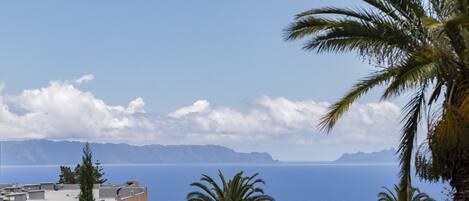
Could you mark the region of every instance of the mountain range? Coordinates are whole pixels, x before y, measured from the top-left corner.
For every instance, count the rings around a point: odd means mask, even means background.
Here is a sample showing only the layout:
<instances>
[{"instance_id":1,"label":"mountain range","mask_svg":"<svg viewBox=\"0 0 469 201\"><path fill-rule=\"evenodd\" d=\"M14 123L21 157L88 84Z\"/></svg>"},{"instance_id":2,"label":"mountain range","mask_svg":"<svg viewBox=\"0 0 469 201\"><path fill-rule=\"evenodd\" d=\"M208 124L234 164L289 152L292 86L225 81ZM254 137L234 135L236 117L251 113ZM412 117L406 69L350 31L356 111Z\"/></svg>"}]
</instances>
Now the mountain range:
<instances>
[{"instance_id":1,"label":"mountain range","mask_svg":"<svg viewBox=\"0 0 469 201\"><path fill-rule=\"evenodd\" d=\"M98 143L91 143L94 160L98 160L104 164L130 164L175 163L274 163L278 162L270 154L257 152L245 153L237 152L227 147L216 145L150 145L138 146L126 144ZM1 147L0 161L2 165L46 165L77 164L81 162L81 156L84 143L73 141L28 140L22 141L0 141ZM397 159L395 155L396 151L393 147L382 151L367 153L362 152L350 153L345 153L333 162L336 163L396 163Z\"/></svg>"},{"instance_id":2,"label":"mountain range","mask_svg":"<svg viewBox=\"0 0 469 201\"><path fill-rule=\"evenodd\" d=\"M396 150L393 148L389 148L391 149L388 149L376 152L367 153L361 152L351 153L347 153L343 154L340 158L334 161L336 163L397 163Z\"/></svg>"},{"instance_id":3,"label":"mountain range","mask_svg":"<svg viewBox=\"0 0 469 201\"><path fill-rule=\"evenodd\" d=\"M240 153L226 147L215 145L154 145L136 146L125 144L114 144L108 143L104 144L96 143L91 143L90 145L93 152L93 159L98 160L104 164L135 164L158 163L272 163L277 162L267 153L260 153L256 152L246 153ZM72 164L80 163L81 159L82 149L84 145L82 142L68 141L30 140L23 141L5 141L1 142L1 163L4 165L43 165Z\"/></svg>"}]
</instances>

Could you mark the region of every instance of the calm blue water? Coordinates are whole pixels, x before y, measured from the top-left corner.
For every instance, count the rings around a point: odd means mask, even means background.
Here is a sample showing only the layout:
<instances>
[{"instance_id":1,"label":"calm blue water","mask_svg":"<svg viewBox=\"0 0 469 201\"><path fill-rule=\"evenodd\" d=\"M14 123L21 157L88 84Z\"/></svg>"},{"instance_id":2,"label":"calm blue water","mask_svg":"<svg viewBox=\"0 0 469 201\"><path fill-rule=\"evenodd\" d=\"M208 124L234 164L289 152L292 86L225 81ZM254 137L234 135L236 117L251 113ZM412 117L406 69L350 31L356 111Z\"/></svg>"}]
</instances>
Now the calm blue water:
<instances>
[{"instance_id":1,"label":"calm blue water","mask_svg":"<svg viewBox=\"0 0 469 201\"><path fill-rule=\"evenodd\" d=\"M218 169L222 170L227 176L242 170L249 174L259 172L261 178L267 182L264 188L267 194L271 195L279 201L375 201L377 192L381 191L381 186L391 186L398 181L396 176L398 171L397 166L393 165L344 165L322 164L301 164L287 163L285 164L266 165L190 164L147 165L119 165L105 166L106 177L113 183L119 183L129 180L137 180L149 188L149 195L150 201L183 201L187 193L194 189L189 184L200 179L201 173L216 176ZM52 181L57 181L59 168L55 166L9 166L1 168L0 177L0 183L14 182L19 183L34 183ZM443 200L442 190L442 184L424 184L420 183L416 185L422 190L430 194L438 200Z\"/></svg>"}]
</instances>

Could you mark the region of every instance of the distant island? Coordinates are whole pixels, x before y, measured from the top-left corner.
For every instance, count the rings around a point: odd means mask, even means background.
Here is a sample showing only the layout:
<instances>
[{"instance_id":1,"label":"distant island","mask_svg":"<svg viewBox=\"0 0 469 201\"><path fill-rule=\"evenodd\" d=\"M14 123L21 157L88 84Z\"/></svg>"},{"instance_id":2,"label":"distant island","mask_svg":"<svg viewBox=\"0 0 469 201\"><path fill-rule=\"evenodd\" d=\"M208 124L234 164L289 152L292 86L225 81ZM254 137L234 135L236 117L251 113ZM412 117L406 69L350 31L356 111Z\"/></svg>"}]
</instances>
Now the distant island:
<instances>
[{"instance_id":1,"label":"distant island","mask_svg":"<svg viewBox=\"0 0 469 201\"><path fill-rule=\"evenodd\" d=\"M352 153L347 153L343 154L340 158L334 161L334 163L397 163L396 151L393 147L389 149L384 150L377 152L366 153L362 152Z\"/></svg>"},{"instance_id":2,"label":"distant island","mask_svg":"<svg viewBox=\"0 0 469 201\"><path fill-rule=\"evenodd\" d=\"M226 147L215 145L154 145L136 146L125 144L114 144L108 143L104 144L96 143L91 143L94 158L99 160L102 164L139 164L162 163L273 163L277 162L267 153L260 153L256 152L246 153L240 153ZM70 164L76 164L80 162L82 148L84 144L80 142L40 140L27 140L23 141L5 141L1 142L1 165L47 165Z\"/></svg>"}]
</instances>

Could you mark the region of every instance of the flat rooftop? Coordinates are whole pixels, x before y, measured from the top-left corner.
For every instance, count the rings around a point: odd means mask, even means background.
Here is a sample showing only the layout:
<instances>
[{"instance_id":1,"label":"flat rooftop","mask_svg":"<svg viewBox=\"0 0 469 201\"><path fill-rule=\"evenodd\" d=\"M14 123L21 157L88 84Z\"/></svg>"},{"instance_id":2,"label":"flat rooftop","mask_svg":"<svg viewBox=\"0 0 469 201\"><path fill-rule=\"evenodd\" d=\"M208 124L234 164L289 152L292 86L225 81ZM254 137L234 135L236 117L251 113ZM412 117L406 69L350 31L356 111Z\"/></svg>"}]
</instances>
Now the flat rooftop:
<instances>
[{"instance_id":1,"label":"flat rooftop","mask_svg":"<svg viewBox=\"0 0 469 201\"><path fill-rule=\"evenodd\" d=\"M56 191L45 191L45 201L76 201L78 200L79 190L60 190ZM116 201L116 198L99 198L99 191L100 190L96 189L92 191L94 192L93 193L96 201Z\"/></svg>"},{"instance_id":2,"label":"flat rooftop","mask_svg":"<svg viewBox=\"0 0 469 201\"><path fill-rule=\"evenodd\" d=\"M0 184L0 201L24 201L33 200L42 201L78 201L78 197L80 192L79 184L67 184L45 183L41 183L39 184ZM96 184L94 186L93 193L96 201L147 201L147 188L139 186L138 182L133 181L131 182L127 182L123 184L102 184L104 185Z\"/></svg>"}]
</instances>

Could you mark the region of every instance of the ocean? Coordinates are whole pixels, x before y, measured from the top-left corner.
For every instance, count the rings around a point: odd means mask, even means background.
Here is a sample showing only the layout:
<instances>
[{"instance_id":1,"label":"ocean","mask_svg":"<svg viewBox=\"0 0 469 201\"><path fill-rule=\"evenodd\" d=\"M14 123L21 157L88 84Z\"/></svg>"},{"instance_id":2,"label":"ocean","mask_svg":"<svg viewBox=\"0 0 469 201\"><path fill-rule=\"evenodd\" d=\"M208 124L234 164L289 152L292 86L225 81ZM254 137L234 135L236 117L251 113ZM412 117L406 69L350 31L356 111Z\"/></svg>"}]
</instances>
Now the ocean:
<instances>
[{"instance_id":1,"label":"ocean","mask_svg":"<svg viewBox=\"0 0 469 201\"><path fill-rule=\"evenodd\" d=\"M391 188L398 182L398 167L394 164L355 164L305 163L280 163L276 164L165 164L143 165L104 165L105 177L112 183L120 183L130 180L138 180L143 185L148 187L150 201L184 201L187 193L195 189L188 184L199 180L202 174L217 176L218 169L230 176L239 171L243 171L248 175L260 173L259 177L266 181L266 185L261 187L278 201L376 201L378 192L382 190L382 185ZM25 183L54 182L58 180L59 166L3 166L0 170L0 183ZM445 200L443 184L435 184L423 183L414 178L414 184L423 191L428 193L437 200Z\"/></svg>"}]
</instances>

